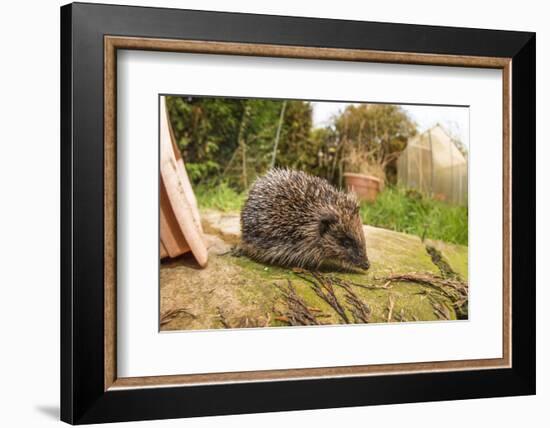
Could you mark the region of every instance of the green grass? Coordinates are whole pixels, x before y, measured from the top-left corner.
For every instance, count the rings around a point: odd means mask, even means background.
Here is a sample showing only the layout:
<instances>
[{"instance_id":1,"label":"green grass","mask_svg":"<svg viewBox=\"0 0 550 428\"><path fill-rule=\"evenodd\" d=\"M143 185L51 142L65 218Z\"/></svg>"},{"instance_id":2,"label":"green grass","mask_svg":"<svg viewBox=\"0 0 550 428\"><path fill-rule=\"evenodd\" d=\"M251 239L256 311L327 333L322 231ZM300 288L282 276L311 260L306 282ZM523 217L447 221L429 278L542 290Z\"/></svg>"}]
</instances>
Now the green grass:
<instances>
[{"instance_id":1,"label":"green grass","mask_svg":"<svg viewBox=\"0 0 550 428\"><path fill-rule=\"evenodd\" d=\"M194 190L200 208L207 209L215 209L226 212L239 211L243 205L246 199L246 193L239 193L232 188L226 183L222 183L219 185L214 187L202 185L196 186Z\"/></svg>"},{"instance_id":2,"label":"green grass","mask_svg":"<svg viewBox=\"0 0 550 428\"><path fill-rule=\"evenodd\" d=\"M392 187L388 187L379 194L375 203L362 203L360 211L363 223L419 236L423 238L430 238L463 245L468 245L468 211L466 207L453 206L443 202L434 200L415 191Z\"/></svg>"},{"instance_id":3,"label":"green grass","mask_svg":"<svg viewBox=\"0 0 550 428\"><path fill-rule=\"evenodd\" d=\"M363 223L392 230L416 235L422 238L429 238L457 244L468 245L468 211L466 207L453 206L440 201L436 201L417 192L395 187L387 187L378 197L375 203L362 203L360 212ZM203 209L214 209L226 212L240 211L246 199L246 192L240 193L233 189L226 182L214 187L202 185L196 186L195 191L199 206Z\"/></svg>"}]
</instances>

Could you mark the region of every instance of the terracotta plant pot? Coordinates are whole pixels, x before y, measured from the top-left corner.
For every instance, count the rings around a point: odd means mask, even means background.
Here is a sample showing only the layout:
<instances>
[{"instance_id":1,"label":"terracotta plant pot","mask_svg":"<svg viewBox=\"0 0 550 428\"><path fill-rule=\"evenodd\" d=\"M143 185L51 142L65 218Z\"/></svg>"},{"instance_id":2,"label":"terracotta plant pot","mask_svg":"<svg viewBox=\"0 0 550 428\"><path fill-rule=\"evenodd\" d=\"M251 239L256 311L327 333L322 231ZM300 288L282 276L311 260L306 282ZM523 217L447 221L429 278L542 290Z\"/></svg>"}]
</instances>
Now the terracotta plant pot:
<instances>
[{"instance_id":1,"label":"terracotta plant pot","mask_svg":"<svg viewBox=\"0 0 550 428\"><path fill-rule=\"evenodd\" d=\"M196 199L180 152L175 143L168 118L165 98L161 96L160 123L160 216L160 258L173 258L191 251L200 267L205 267L208 259L208 252L204 238Z\"/></svg>"},{"instance_id":2,"label":"terracotta plant pot","mask_svg":"<svg viewBox=\"0 0 550 428\"><path fill-rule=\"evenodd\" d=\"M374 202L376 199L381 187L381 180L375 177L367 175L354 173L344 173L344 176L347 190L355 193L359 200Z\"/></svg>"}]
</instances>

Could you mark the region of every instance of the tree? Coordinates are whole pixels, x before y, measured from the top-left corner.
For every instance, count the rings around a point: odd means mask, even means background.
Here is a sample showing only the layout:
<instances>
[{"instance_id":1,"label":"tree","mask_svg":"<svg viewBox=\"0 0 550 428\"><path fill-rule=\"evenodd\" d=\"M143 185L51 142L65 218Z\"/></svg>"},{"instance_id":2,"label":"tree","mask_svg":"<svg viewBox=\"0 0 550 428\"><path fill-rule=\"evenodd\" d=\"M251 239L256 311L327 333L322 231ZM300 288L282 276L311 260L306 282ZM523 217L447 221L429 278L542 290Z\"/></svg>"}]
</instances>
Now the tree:
<instances>
[{"instance_id":1,"label":"tree","mask_svg":"<svg viewBox=\"0 0 550 428\"><path fill-rule=\"evenodd\" d=\"M238 191L246 190L257 175L264 174L270 166L275 151L276 165L307 169L309 165L315 165L316 153L309 145L309 137L312 125L312 107L308 102L256 99L185 97L167 97L168 110L177 143L186 162L186 167L193 182L214 185L224 180ZM280 133L278 147L274 147L278 128ZM285 112L281 113L286 101Z\"/></svg>"},{"instance_id":2,"label":"tree","mask_svg":"<svg viewBox=\"0 0 550 428\"><path fill-rule=\"evenodd\" d=\"M394 162L406 146L408 139L416 133L416 125L400 106L387 104L362 104L348 106L340 116L335 119L335 127L338 143L338 169L340 173L344 171L362 173L376 176L385 181L388 167Z\"/></svg>"},{"instance_id":3,"label":"tree","mask_svg":"<svg viewBox=\"0 0 550 428\"><path fill-rule=\"evenodd\" d=\"M312 106L308 101L193 97L172 97L167 97L168 109L177 144L183 155L190 178L196 184L215 185L223 181L239 192L246 190L258 175L262 175L273 165L299 169L325 178L337 185L342 185L343 172L360 172L385 178L391 164L405 147L407 139L416 132L416 127L400 107L393 105L350 105L339 115L334 118L331 126L320 129L313 129Z\"/></svg>"},{"instance_id":4,"label":"tree","mask_svg":"<svg viewBox=\"0 0 550 428\"><path fill-rule=\"evenodd\" d=\"M177 145L180 149L185 160L188 173L193 181L197 182L218 174L223 168L225 164L231 157L238 143L238 134L240 121L245 108L244 100L236 99L203 98L189 97L176 97L168 96L167 101L168 110Z\"/></svg>"},{"instance_id":5,"label":"tree","mask_svg":"<svg viewBox=\"0 0 550 428\"><path fill-rule=\"evenodd\" d=\"M311 145L312 115L312 107L309 102L299 101L288 101L285 112L276 161L276 165L299 169L309 172L316 167L317 157L317 150Z\"/></svg>"},{"instance_id":6,"label":"tree","mask_svg":"<svg viewBox=\"0 0 550 428\"><path fill-rule=\"evenodd\" d=\"M466 145L462 141L460 134L460 126L457 122L452 120L448 120L441 124L440 125L445 131L451 139L457 148L463 155L467 160L468 156L468 149Z\"/></svg>"}]
</instances>

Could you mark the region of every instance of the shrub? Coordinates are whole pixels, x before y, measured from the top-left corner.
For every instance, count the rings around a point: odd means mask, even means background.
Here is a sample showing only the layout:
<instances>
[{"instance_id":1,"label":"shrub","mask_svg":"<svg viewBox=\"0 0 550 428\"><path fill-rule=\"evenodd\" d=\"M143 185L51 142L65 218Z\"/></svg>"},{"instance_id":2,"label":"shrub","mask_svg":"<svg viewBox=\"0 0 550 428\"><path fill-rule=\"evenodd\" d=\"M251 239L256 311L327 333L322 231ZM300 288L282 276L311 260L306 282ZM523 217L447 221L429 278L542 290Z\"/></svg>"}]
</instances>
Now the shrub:
<instances>
[{"instance_id":1,"label":"shrub","mask_svg":"<svg viewBox=\"0 0 550 428\"><path fill-rule=\"evenodd\" d=\"M246 193L239 193L231 187L224 181L217 186L197 185L194 190L200 208L207 209L215 209L226 212L231 211L239 211L244 203L246 197Z\"/></svg>"},{"instance_id":2,"label":"shrub","mask_svg":"<svg viewBox=\"0 0 550 428\"><path fill-rule=\"evenodd\" d=\"M388 187L378 195L376 202L372 203L362 203L360 212L363 223L402 232L416 235L422 238L430 238L464 245L468 245L468 207L455 206L432 199L418 192L396 187Z\"/></svg>"}]
</instances>

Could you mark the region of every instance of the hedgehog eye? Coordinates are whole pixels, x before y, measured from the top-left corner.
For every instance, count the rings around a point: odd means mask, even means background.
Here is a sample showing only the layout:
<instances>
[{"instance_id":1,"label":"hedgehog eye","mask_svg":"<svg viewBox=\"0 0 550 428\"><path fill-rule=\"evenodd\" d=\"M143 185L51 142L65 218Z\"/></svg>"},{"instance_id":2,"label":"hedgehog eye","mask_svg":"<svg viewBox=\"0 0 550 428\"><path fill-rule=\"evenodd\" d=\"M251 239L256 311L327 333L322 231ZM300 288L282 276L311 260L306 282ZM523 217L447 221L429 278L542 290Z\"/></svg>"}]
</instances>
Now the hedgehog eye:
<instances>
[{"instance_id":1,"label":"hedgehog eye","mask_svg":"<svg viewBox=\"0 0 550 428\"><path fill-rule=\"evenodd\" d=\"M332 213L328 214L322 215L319 221L319 232L321 236L322 236L327 233L330 228L333 224L337 222L337 217L333 214Z\"/></svg>"},{"instance_id":2,"label":"hedgehog eye","mask_svg":"<svg viewBox=\"0 0 550 428\"><path fill-rule=\"evenodd\" d=\"M346 248L350 248L354 246L354 241L350 238L348 237L344 237L340 239L340 243L342 246Z\"/></svg>"}]
</instances>

